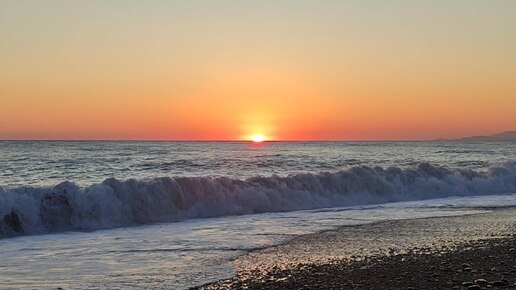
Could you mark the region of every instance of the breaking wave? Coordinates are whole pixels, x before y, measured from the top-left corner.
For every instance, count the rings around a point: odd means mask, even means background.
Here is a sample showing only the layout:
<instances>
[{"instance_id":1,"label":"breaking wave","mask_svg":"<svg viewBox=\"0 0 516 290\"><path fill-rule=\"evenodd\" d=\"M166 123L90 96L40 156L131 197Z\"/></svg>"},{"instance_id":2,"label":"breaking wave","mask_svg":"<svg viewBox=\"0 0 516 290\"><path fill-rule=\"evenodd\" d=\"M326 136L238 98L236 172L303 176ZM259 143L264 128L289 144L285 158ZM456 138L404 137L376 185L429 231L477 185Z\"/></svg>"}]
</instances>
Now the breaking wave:
<instances>
[{"instance_id":1,"label":"breaking wave","mask_svg":"<svg viewBox=\"0 0 516 290\"><path fill-rule=\"evenodd\" d=\"M491 168L483 172L461 169L453 170L425 163L412 168L387 168L359 166L336 172L307 173L288 176L255 177L243 180L220 177L202 177L158 178L147 180L129 180L123 181L112 178L87 187L81 187L71 182L65 182L53 187L23 187L8 189L0 189L0 237L22 234L33 234L72 230L89 230L197 218L299 210L427 199L451 196L465 196L499 194L516 192L516 163Z\"/></svg>"}]
</instances>

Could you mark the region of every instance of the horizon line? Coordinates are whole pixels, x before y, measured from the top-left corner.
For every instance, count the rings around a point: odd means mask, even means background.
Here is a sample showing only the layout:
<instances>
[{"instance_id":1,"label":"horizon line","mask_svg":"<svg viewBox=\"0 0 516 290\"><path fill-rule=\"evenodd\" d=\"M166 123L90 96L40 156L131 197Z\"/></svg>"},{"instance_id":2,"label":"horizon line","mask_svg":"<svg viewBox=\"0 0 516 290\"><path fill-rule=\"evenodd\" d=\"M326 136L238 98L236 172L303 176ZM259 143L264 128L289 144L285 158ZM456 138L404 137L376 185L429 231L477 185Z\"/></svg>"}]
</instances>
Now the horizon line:
<instances>
[{"instance_id":1,"label":"horizon line","mask_svg":"<svg viewBox=\"0 0 516 290\"><path fill-rule=\"evenodd\" d=\"M223 142L256 143L251 140L245 140L237 139L233 140L201 139L0 139L0 142L35 142L39 141L44 142L218 142L225 143ZM292 142L424 142L447 141L460 141L460 139L454 139L437 138L433 139L310 139L302 140L304 139L294 140L285 139L271 140L265 140L258 143L269 143Z\"/></svg>"}]
</instances>

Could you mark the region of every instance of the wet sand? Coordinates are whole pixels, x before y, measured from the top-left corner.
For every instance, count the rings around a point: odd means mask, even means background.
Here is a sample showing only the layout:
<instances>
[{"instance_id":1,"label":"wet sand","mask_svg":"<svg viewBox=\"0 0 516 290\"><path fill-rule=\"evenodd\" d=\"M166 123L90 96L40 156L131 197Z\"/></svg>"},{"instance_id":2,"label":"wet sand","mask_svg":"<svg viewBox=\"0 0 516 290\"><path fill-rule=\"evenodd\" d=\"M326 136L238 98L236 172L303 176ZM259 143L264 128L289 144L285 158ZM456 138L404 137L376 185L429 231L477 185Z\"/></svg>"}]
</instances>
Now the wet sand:
<instances>
[{"instance_id":1,"label":"wet sand","mask_svg":"<svg viewBox=\"0 0 516 290\"><path fill-rule=\"evenodd\" d=\"M491 289L516 287L516 208L494 210L481 214L456 217L447 217L392 221L356 226L348 226L329 231L300 237L281 245L248 253L232 261L238 273L233 279L223 280L200 288L207 289L404 289Z\"/></svg>"}]
</instances>

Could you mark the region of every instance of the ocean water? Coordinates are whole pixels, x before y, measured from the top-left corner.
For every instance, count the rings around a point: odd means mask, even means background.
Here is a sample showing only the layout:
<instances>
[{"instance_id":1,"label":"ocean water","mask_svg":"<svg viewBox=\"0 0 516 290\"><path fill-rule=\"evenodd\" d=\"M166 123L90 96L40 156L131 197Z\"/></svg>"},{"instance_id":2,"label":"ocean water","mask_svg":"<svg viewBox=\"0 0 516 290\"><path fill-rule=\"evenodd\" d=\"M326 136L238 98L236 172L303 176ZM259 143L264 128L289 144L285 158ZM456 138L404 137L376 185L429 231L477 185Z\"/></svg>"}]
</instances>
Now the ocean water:
<instances>
[{"instance_id":1,"label":"ocean water","mask_svg":"<svg viewBox=\"0 0 516 290\"><path fill-rule=\"evenodd\" d=\"M343 225L352 225L384 220L478 213L489 207L516 206L516 143L404 142L267 142L258 144L245 142L27 142L1 141L0 149L0 288L62 287L75 289L94 288L125 289L136 288L185 288L231 276L233 272L228 260L249 250L273 245L297 236Z\"/></svg>"}]
</instances>

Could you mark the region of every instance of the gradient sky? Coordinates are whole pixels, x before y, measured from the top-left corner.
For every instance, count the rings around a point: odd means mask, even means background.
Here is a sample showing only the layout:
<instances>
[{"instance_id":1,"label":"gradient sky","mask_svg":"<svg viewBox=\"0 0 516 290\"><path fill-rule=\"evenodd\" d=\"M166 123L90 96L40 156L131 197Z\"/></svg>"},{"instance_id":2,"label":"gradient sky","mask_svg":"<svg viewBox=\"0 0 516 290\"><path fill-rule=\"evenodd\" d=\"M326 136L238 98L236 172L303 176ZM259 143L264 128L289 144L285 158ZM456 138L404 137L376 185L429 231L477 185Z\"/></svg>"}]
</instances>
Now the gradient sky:
<instances>
[{"instance_id":1,"label":"gradient sky","mask_svg":"<svg viewBox=\"0 0 516 290\"><path fill-rule=\"evenodd\" d=\"M483 134L516 129L516 1L391 1L284 0L258 1L230 0L140 1L128 0L48 1L0 0L0 139L186 139L219 140L248 139L251 134L260 133L271 139L294 140L425 139Z\"/></svg>"}]
</instances>

